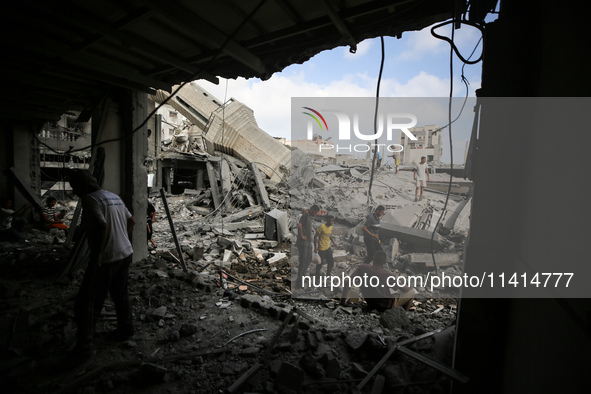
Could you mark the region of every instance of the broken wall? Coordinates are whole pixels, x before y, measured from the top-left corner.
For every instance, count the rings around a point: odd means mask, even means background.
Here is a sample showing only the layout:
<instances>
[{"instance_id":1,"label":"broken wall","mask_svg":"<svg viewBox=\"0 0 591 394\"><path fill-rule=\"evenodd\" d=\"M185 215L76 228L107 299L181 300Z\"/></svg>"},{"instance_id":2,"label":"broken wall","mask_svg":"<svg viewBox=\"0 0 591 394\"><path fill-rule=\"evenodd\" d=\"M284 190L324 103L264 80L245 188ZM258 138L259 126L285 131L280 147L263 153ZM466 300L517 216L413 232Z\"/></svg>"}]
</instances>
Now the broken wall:
<instances>
[{"instance_id":1,"label":"broken wall","mask_svg":"<svg viewBox=\"0 0 591 394\"><path fill-rule=\"evenodd\" d=\"M290 166L291 150L282 144L258 127L252 109L235 100L227 106L223 112L217 112L213 118L204 136L208 150L211 154L216 150L232 155L248 163L253 162L260 163L259 169L277 183L280 179L278 174L285 175Z\"/></svg>"}]
</instances>

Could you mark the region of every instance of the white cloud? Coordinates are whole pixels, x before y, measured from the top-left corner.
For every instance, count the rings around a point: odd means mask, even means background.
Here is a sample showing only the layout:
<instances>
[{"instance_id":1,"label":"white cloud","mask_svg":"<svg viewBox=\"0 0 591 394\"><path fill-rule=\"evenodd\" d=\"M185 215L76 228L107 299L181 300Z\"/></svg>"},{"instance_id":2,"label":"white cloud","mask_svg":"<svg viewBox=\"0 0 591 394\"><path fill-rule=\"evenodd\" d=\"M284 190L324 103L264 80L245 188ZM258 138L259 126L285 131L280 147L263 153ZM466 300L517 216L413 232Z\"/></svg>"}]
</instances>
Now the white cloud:
<instances>
[{"instance_id":1,"label":"white cloud","mask_svg":"<svg viewBox=\"0 0 591 394\"><path fill-rule=\"evenodd\" d=\"M448 95L449 91L449 79L442 79L422 71L420 73L409 80L405 83L401 83L395 80L387 80L383 82L384 90L384 94L388 96L399 97L444 97Z\"/></svg>"},{"instance_id":2,"label":"white cloud","mask_svg":"<svg viewBox=\"0 0 591 394\"><path fill-rule=\"evenodd\" d=\"M290 138L291 97L371 97L375 96L377 80L364 74L349 74L338 80L333 81L327 84L320 84L307 81L305 74L300 72L289 75L276 74L265 82L255 79L248 80L241 78L234 80L228 80L227 99L232 97L252 108L259 127L272 136ZM382 79L380 97L447 97L449 93L449 79L443 79L425 72L420 72L405 83L392 79ZM220 100L224 99L226 87L226 81L222 80L218 86L205 81L196 81L203 87ZM459 78L454 78L454 96L461 96L465 95L465 89ZM475 78L470 87L472 97L474 88L479 86L479 79Z\"/></svg>"},{"instance_id":3,"label":"white cloud","mask_svg":"<svg viewBox=\"0 0 591 394\"><path fill-rule=\"evenodd\" d=\"M404 41L406 49L401 52L396 60L411 61L416 61L428 56L431 57L444 53L449 53L450 48L450 44L433 36L431 32L432 25L417 32L411 32L403 33L408 35ZM476 28L466 25L462 25L461 29L456 29L454 33L454 43L464 58L468 58L481 36L481 32ZM446 25L434 31L440 35L451 39L451 25ZM481 52L482 47L480 46L473 55L472 60L477 59Z\"/></svg>"},{"instance_id":4,"label":"white cloud","mask_svg":"<svg viewBox=\"0 0 591 394\"><path fill-rule=\"evenodd\" d=\"M372 40L367 39L361 42L357 45L357 50L354 54L349 51L349 46L342 48L344 58L348 60L357 60L364 56L364 55L368 53L373 44Z\"/></svg>"},{"instance_id":5,"label":"white cloud","mask_svg":"<svg viewBox=\"0 0 591 394\"><path fill-rule=\"evenodd\" d=\"M449 47L445 42L432 36L430 31L431 27L430 26L417 32L410 32L402 33L409 35L404 42L405 42L406 49L400 53L397 60L410 61L416 61L428 55L433 56L447 51ZM444 27L438 31L438 34L443 35Z\"/></svg>"}]
</instances>

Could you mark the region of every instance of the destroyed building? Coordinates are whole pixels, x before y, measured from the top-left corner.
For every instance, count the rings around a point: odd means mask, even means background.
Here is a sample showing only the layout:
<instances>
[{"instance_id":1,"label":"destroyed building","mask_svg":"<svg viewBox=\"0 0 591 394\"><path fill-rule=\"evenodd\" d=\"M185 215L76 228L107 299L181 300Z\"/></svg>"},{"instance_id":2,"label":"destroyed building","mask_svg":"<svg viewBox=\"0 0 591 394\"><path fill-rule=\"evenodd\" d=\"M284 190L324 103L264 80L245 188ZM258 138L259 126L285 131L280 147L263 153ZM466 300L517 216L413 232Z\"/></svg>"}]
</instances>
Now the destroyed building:
<instances>
[{"instance_id":1,"label":"destroyed building","mask_svg":"<svg viewBox=\"0 0 591 394\"><path fill-rule=\"evenodd\" d=\"M434 125L429 125L427 126L410 128L409 130L416 138L416 140L411 140L406 134L401 133L399 137L399 143L403 148L400 154L400 159L402 164L418 163L421 161L421 157L425 156L428 162L440 162L443 149L441 145L441 127Z\"/></svg>"},{"instance_id":2,"label":"destroyed building","mask_svg":"<svg viewBox=\"0 0 591 394\"><path fill-rule=\"evenodd\" d=\"M104 188L122 196L131 213L142 219L146 210L149 155L157 171L156 146L148 144L149 119L152 106L147 98L191 80L239 77L266 79L289 64L301 63L325 49L348 45L353 52L361 40L385 35L396 36L454 18L455 28L471 23L482 30L484 45L482 83L475 112L475 127L467 157L465 177L473 181L472 198L459 200L448 218L460 232L464 208L469 205L469 236L462 251L465 269L497 274L500 264L513 264L515 273L536 262L548 263L556 274L573 261L585 266L588 205L581 181L550 158L568 157L568 168L585 169L586 144L554 143L558 132L583 133L588 102L587 56L580 46L585 19L574 3L499 1L500 17L493 23L482 22L498 3L483 0L394 2L375 0L314 2L309 1L196 3L147 1L91 3L74 0L59 4L25 1L8 4L0 17L3 31L0 120L0 190L19 207L29 202L38 210L43 203L38 133L47 122L57 122L66 112L79 113L75 123L91 124L92 161L104 147ZM269 206L258 211L243 209L236 221L224 215L219 226L193 220L207 196L209 188L186 202L184 195L166 195L174 212L169 223L160 205L157 233L163 234L167 224L177 232L178 247L151 254L142 225L133 234L134 268L130 279L135 317L141 336L124 344L103 344L98 363L68 372L51 369L54 354L65 351L73 333L72 306L81 270L53 280L69 266L70 252L50 237L34 246L3 245L1 255L2 285L2 387L10 391L143 391L314 392L358 390L365 392L535 393L582 391L589 368L589 297L562 297L562 290L537 298L461 296L456 305L425 299L409 314L389 317L340 307L333 301L296 301L280 295L290 288L284 279L290 264L264 232L267 215L271 224L284 220L272 208L298 204L297 198L284 202L279 175L290 149L272 157L239 153L245 142L239 127L226 127L225 118L243 119L254 141L262 136L247 109L235 103L210 103L225 110L215 115L183 113L172 100L168 102L191 121L194 134L210 133L217 163L234 163L249 185L239 190L268 192ZM397 208L414 231L428 231L436 206L406 204L404 184L383 186L382 199ZM308 172L302 167L302 179L309 179L312 192L337 176L362 194L367 168L339 168ZM170 179L175 185L176 152L155 180ZM208 188L205 179L224 182L223 170L211 163L214 168L197 188ZM115 316L109 302L101 312L101 325L111 327ZM417 235L391 222L386 230L400 237ZM425 262L424 250L404 258L405 265ZM355 218L364 214L365 198L351 210ZM187 161L202 169L208 165L195 154ZM526 109L516 105L522 97L535 98ZM487 98L503 97L504 106L491 105ZM235 224L255 216L261 225ZM541 98L556 98L563 106L550 105ZM443 195L432 191L428 200L438 202ZM338 191L333 198L346 200L348 191ZM182 243L196 235L203 244ZM170 237L157 240L161 248L171 243ZM250 205L248 196L234 196L243 204ZM587 275L575 276L574 282L583 283Z\"/></svg>"}]
</instances>

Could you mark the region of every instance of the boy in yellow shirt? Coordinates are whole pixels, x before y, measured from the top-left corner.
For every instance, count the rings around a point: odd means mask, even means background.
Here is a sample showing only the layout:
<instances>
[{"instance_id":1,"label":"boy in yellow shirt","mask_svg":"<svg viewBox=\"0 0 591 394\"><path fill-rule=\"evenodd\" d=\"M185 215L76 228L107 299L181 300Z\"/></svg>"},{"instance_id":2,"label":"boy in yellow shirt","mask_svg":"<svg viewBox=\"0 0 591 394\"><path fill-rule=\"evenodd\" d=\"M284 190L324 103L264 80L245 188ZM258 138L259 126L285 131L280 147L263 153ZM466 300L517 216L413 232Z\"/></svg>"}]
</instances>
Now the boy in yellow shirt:
<instances>
[{"instance_id":1,"label":"boy in yellow shirt","mask_svg":"<svg viewBox=\"0 0 591 394\"><path fill-rule=\"evenodd\" d=\"M314 248L315 253L318 253L321 258L321 263L316 266L316 276L319 277L322 265L326 262L327 266L327 271L326 275L329 276L334 266L333 252L331 248L331 241L336 249L337 245L332 235L334 220L334 216L328 215L326 218L326 222L319 227L316 231L314 238L315 250Z\"/></svg>"}]
</instances>

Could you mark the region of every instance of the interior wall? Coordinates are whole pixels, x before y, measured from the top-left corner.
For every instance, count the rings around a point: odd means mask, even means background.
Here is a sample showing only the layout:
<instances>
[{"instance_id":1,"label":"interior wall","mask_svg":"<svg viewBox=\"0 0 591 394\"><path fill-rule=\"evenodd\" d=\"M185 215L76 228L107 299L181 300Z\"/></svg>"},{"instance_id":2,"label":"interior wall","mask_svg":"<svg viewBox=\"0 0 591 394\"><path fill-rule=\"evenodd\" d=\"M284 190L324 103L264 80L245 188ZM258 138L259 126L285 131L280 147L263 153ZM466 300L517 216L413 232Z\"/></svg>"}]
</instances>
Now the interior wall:
<instances>
[{"instance_id":1,"label":"interior wall","mask_svg":"<svg viewBox=\"0 0 591 394\"><path fill-rule=\"evenodd\" d=\"M591 217L587 198L582 189L585 183L587 143L580 143L588 131L583 127L579 130L562 126L576 116L583 120L586 113L584 101L579 99L565 112L557 113L543 106L532 106L530 113L499 112L483 106L478 147L474 161L474 193L471 220L471 233L466 252L466 269L485 266L492 270L501 266L521 270L525 262L543 262L555 266L555 272L563 272L561 261L588 263L587 223ZM460 303L454 366L471 378L467 385L454 385L454 393L511 393L574 392L585 386L591 364L584 360L591 350L591 302L587 299L513 299L509 291L505 299L462 299ZM486 29L481 97L588 96L591 87L586 72L588 61L580 40L583 15L573 11L575 4L542 2L533 7L524 2L503 2L499 19ZM518 126L514 119L520 119L525 123Z\"/></svg>"},{"instance_id":2,"label":"interior wall","mask_svg":"<svg viewBox=\"0 0 591 394\"><path fill-rule=\"evenodd\" d=\"M0 133L3 137L3 142L0 146L0 197L4 197L14 199L12 185L5 173L5 171L13 165L13 148L12 150L13 142L13 130L12 125L6 124L0 127Z\"/></svg>"},{"instance_id":3,"label":"interior wall","mask_svg":"<svg viewBox=\"0 0 591 394\"><path fill-rule=\"evenodd\" d=\"M129 91L125 93L123 127L123 133L131 136L125 140L124 159L124 166L123 171L125 180L123 198L137 222L132 237L132 243L134 252L133 261L139 261L146 257L148 253L146 232L147 192L147 172L144 164L148 151L148 127L144 120L148 117L149 105L147 94L135 91Z\"/></svg>"},{"instance_id":4,"label":"interior wall","mask_svg":"<svg viewBox=\"0 0 591 394\"><path fill-rule=\"evenodd\" d=\"M33 191L40 193L40 178L38 162L39 155L37 145L34 140L30 127L22 125L16 125L13 131L12 142L13 140L12 148L13 152L12 155L13 161L12 165L15 169L16 173L23 182L27 182ZM14 189L14 208L18 209L28 202L17 189ZM37 166L34 165L36 158ZM11 188L13 186L11 182Z\"/></svg>"}]
</instances>

